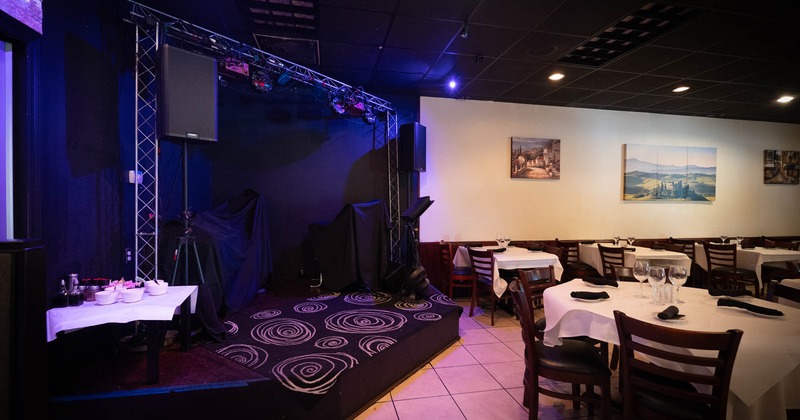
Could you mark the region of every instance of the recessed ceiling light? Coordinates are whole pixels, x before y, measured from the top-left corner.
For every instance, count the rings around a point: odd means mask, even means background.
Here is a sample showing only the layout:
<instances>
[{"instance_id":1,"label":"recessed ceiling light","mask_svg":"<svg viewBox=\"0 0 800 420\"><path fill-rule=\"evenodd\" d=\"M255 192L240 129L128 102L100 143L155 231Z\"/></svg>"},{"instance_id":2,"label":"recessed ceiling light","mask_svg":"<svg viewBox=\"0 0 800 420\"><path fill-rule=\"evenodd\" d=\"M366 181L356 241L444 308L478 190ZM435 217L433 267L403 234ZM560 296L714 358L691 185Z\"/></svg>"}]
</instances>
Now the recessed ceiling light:
<instances>
[{"instance_id":1,"label":"recessed ceiling light","mask_svg":"<svg viewBox=\"0 0 800 420\"><path fill-rule=\"evenodd\" d=\"M553 81L557 81L562 79L565 77L564 74L558 73L552 73L548 78Z\"/></svg>"},{"instance_id":2,"label":"recessed ceiling light","mask_svg":"<svg viewBox=\"0 0 800 420\"><path fill-rule=\"evenodd\" d=\"M788 96L783 96L778 99L777 98L777 102L782 103L787 103L791 102L794 98L795 97L791 96L786 95Z\"/></svg>"},{"instance_id":3,"label":"recessed ceiling light","mask_svg":"<svg viewBox=\"0 0 800 420\"><path fill-rule=\"evenodd\" d=\"M457 82L454 80L450 80L448 84L449 88L451 89L455 89L457 86Z\"/></svg>"},{"instance_id":4,"label":"recessed ceiling light","mask_svg":"<svg viewBox=\"0 0 800 420\"><path fill-rule=\"evenodd\" d=\"M678 93L686 91L690 89L690 87L686 86L681 86L674 88L672 91L676 93Z\"/></svg>"}]
</instances>

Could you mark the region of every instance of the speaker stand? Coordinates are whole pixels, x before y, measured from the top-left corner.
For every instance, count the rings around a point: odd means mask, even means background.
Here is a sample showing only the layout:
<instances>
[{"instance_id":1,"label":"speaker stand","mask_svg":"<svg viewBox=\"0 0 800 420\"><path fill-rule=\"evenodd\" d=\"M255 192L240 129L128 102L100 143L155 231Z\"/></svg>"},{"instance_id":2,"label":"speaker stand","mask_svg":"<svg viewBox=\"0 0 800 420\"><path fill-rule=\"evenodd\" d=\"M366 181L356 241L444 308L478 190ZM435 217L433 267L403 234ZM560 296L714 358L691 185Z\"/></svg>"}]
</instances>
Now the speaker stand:
<instances>
[{"instance_id":1,"label":"speaker stand","mask_svg":"<svg viewBox=\"0 0 800 420\"><path fill-rule=\"evenodd\" d=\"M184 228L183 234L179 239L179 244L176 250L176 259L171 284L176 285L175 281L177 273L182 261L184 272L183 281L181 285L189 285L189 248L192 248L197 271L200 280L200 284L205 284L204 277L196 244L196 239L192 234L191 220L195 214L189 210L188 199L188 146L187 142L183 142L182 146L183 180L183 201L184 209L182 213Z\"/></svg>"}]
</instances>

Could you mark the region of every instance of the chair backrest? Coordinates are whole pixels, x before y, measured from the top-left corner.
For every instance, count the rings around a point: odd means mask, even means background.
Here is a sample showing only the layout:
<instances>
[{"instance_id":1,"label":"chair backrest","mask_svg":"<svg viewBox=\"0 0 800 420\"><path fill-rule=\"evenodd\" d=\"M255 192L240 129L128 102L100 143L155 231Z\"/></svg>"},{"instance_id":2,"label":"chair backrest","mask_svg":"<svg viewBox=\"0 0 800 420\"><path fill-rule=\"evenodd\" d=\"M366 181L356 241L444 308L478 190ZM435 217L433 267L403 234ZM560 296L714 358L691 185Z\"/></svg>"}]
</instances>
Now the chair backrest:
<instances>
[{"instance_id":1,"label":"chair backrest","mask_svg":"<svg viewBox=\"0 0 800 420\"><path fill-rule=\"evenodd\" d=\"M773 239L764 238L764 247L769 248L778 248L792 250L800 250L800 242L795 242L772 240Z\"/></svg>"},{"instance_id":2,"label":"chair backrest","mask_svg":"<svg viewBox=\"0 0 800 420\"><path fill-rule=\"evenodd\" d=\"M532 296L527 292L527 288L523 287L520 280L516 279L509 284L508 289L512 297L521 327L521 334L526 350L524 354L526 369L535 372L538 361L536 354L536 346L534 345L536 334L534 311L532 307Z\"/></svg>"},{"instance_id":3,"label":"chair backrest","mask_svg":"<svg viewBox=\"0 0 800 420\"><path fill-rule=\"evenodd\" d=\"M709 272L715 268L720 267L737 267L737 245L732 243L728 244L724 244L712 243L708 241L703 241L703 246L705 251L707 263L707 269Z\"/></svg>"},{"instance_id":4,"label":"chair backrest","mask_svg":"<svg viewBox=\"0 0 800 420\"><path fill-rule=\"evenodd\" d=\"M776 280L772 280L768 285L767 294L767 300L786 304L795 307L800 307L800 289L789 286L781 283ZM791 301L789 302L784 301L784 299Z\"/></svg>"},{"instance_id":5,"label":"chair backrest","mask_svg":"<svg viewBox=\"0 0 800 420\"><path fill-rule=\"evenodd\" d=\"M695 247L696 239L682 239L670 237L670 242L675 244L679 244L683 245L683 251L680 251L687 255L695 263Z\"/></svg>"},{"instance_id":6,"label":"chair backrest","mask_svg":"<svg viewBox=\"0 0 800 420\"><path fill-rule=\"evenodd\" d=\"M701 418L714 418L722 420L726 418L727 402L732 370L743 332L737 328L722 332L711 332L674 329L646 322L629 317L619 310L613 310L620 343L620 376L624 418L675 418L677 413L670 410L660 413L652 411L654 404L648 404L654 397L668 402L672 410L682 410L691 412ZM665 363L653 364L655 358ZM694 350L702 355L693 355ZM690 384L701 385L696 387Z\"/></svg>"},{"instance_id":7,"label":"chair backrest","mask_svg":"<svg viewBox=\"0 0 800 420\"><path fill-rule=\"evenodd\" d=\"M663 242L657 242L652 243L651 249L657 249L668 250L670 251L684 253L685 247L683 244L678 244Z\"/></svg>"},{"instance_id":8,"label":"chair backrest","mask_svg":"<svg viewBox=\"0 0 800 420\"><path fill-rule=\"evenodd\" d=\"M615 266L615 280L620 281L627 281L636 282L638 281L633 274L633 267L625 266Z\"/></svg>"},{"instance_id":9,"label":"chair backrest","mask_svg":"<svg viewBox=\"0 0 800 420\"><path fill-rule=\"evenodd\" d=\"M605 278L611 279L615 279L616 276L615 271L615 267L624 266L624 248L615 246L606 246L602 244L597 244L600 254L603 271L602 274Z\"/></svg>"},{"instance_id":10,"label":"chair backrest","mask_svg":"<svg viewBox=\"0 0 800 420\"><path fill-rule=\"evenodd\" d=\"M564 241L556 239L556 246L562 249L564 260L562 263L563 266L564 261L568 264L579 264L580 260L579 247L579 243L576 241Z\"/></svg>"},{"instance_id":11,"label":"chair backrest","mask_svg":"<svg viewBox=\"0 0 800 420\"><path fill-rule=\"evenodd\" d=\"M518 269L518 277L522 286L528 289L528 293L531 297L534 303L534 309L541 307L542 300L544 291L548 288L557 284L553 264L546 267L538 267Z\"/></svg>"},{"instance_id":12,"label":"chair backrest","mask_svg":"<svg viewBox=\"0 0 800 420\"><path fill-rule=\"evenodd\" d=\"M482 277L491 281L494 279L494 264L493 251L489 250L481 250L473 248L468 248L469 255L473 270L478 278Z\"/></svg>"},{"instance_id":13,"label":"chair backrest","mask_svg":"<svg viewBox=\"0 0 800 420\"><path fill-rule=\"evenodd\" d=\"M553 254L557 256L562 265L564 264L564 249L557 246L543 244L543 250L544 252Z\"/></svg>"}]
</instances>

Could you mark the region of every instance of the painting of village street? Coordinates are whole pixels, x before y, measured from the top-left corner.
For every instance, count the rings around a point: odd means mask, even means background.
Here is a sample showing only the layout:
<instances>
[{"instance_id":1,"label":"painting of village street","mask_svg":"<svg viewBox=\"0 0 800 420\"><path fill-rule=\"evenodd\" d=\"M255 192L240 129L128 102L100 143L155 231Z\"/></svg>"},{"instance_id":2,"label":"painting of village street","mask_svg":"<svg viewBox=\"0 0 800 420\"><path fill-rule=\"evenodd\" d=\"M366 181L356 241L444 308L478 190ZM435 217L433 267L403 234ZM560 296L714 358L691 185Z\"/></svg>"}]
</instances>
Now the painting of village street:
<instances>
[{"instance_id":1,"label":"painting of village street","mask_svg":"<svg viewBox=\"0 0 800 420\"><path fill-rule=\"evenodd\" d=\"M629 145L624 145L625 151L624 188L623 199L637 201L669 200L674 201L715 201L716 191L716 148L648 145Z\"/></svg>"},{"instance_id":2,"label":"painting of village street","mask_svg":"<svg viewBox=\"0 0 800 420\"><path fill-rule=\"evenodd\" d=\"M560 139L531 138L515 137L511 137L511 178L542 179L560 179Z\"/></svg>"},{"instance_id":3,"label":"painting of village street","mask_svg":"<svg viewBox=\"0 0 800 420\"><path fill-rule=\"evenodd\" d=\"M796 151L768 150L764 150L764 184L796 184L800 183L800 152Z\"/></svg>"}]
</instances>

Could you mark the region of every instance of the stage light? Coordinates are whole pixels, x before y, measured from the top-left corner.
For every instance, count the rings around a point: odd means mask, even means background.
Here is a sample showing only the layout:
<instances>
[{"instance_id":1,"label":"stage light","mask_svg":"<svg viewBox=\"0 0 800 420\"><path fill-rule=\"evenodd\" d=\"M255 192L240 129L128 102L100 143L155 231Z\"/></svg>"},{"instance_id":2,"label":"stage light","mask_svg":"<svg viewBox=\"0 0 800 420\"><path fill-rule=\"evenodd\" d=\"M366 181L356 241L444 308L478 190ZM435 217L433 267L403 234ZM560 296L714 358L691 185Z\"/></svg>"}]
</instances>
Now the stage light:
<instances>
[{"instance_id":1,"label":"stage light","mask_svg":"<svg viewBox=\"0 0 800 420\"><path fill-rule=\"evenodd\" d=\"M257 71L252 74L251 83L254 88L257 92L264 93L271 91L273 86L271 78L262 71Z\"/></svg>"},{"instance_id":2,"label":"stage light","mask_svg":"<svg viewBox=\"0 0 800 420\"><path fill-rule=\"evenodd\" d=\"M450 80L448 84L448 86L451 90L456 88L457 86L457 82L454 80Z\"/></svg>"},{"instance_id":3,"label":"stage light","mask_svg":"<svg viewBox=\"0 0 800 420\"><path fill-rule=\"evenodd\" d=\"M469 27L467 23L465 22L462 28L460 35L461 38L466 39L469 37Z\"/></svg>"},{"instance_id":4,"label":"stage light","mask_svg":"<svg viewBox=\"0 0 800 420\"><path fill-rule=\"evenodd\" d=\"M375 122L376 116L372 107L371 106L367 106L362 116L363 121L367 124L372 124Z\"/></svg>"},{"instance_id":5,"label":"stage light","mask_svg":"<svg viewBox=\"0 0 800 420\"><path fill-rule=\"evenodd\" d=\"M292 78L291 73L288 71L284 71L278 78L277 80L278 84L282 86L287 84Z\"/></svg>"}]
</instances>

